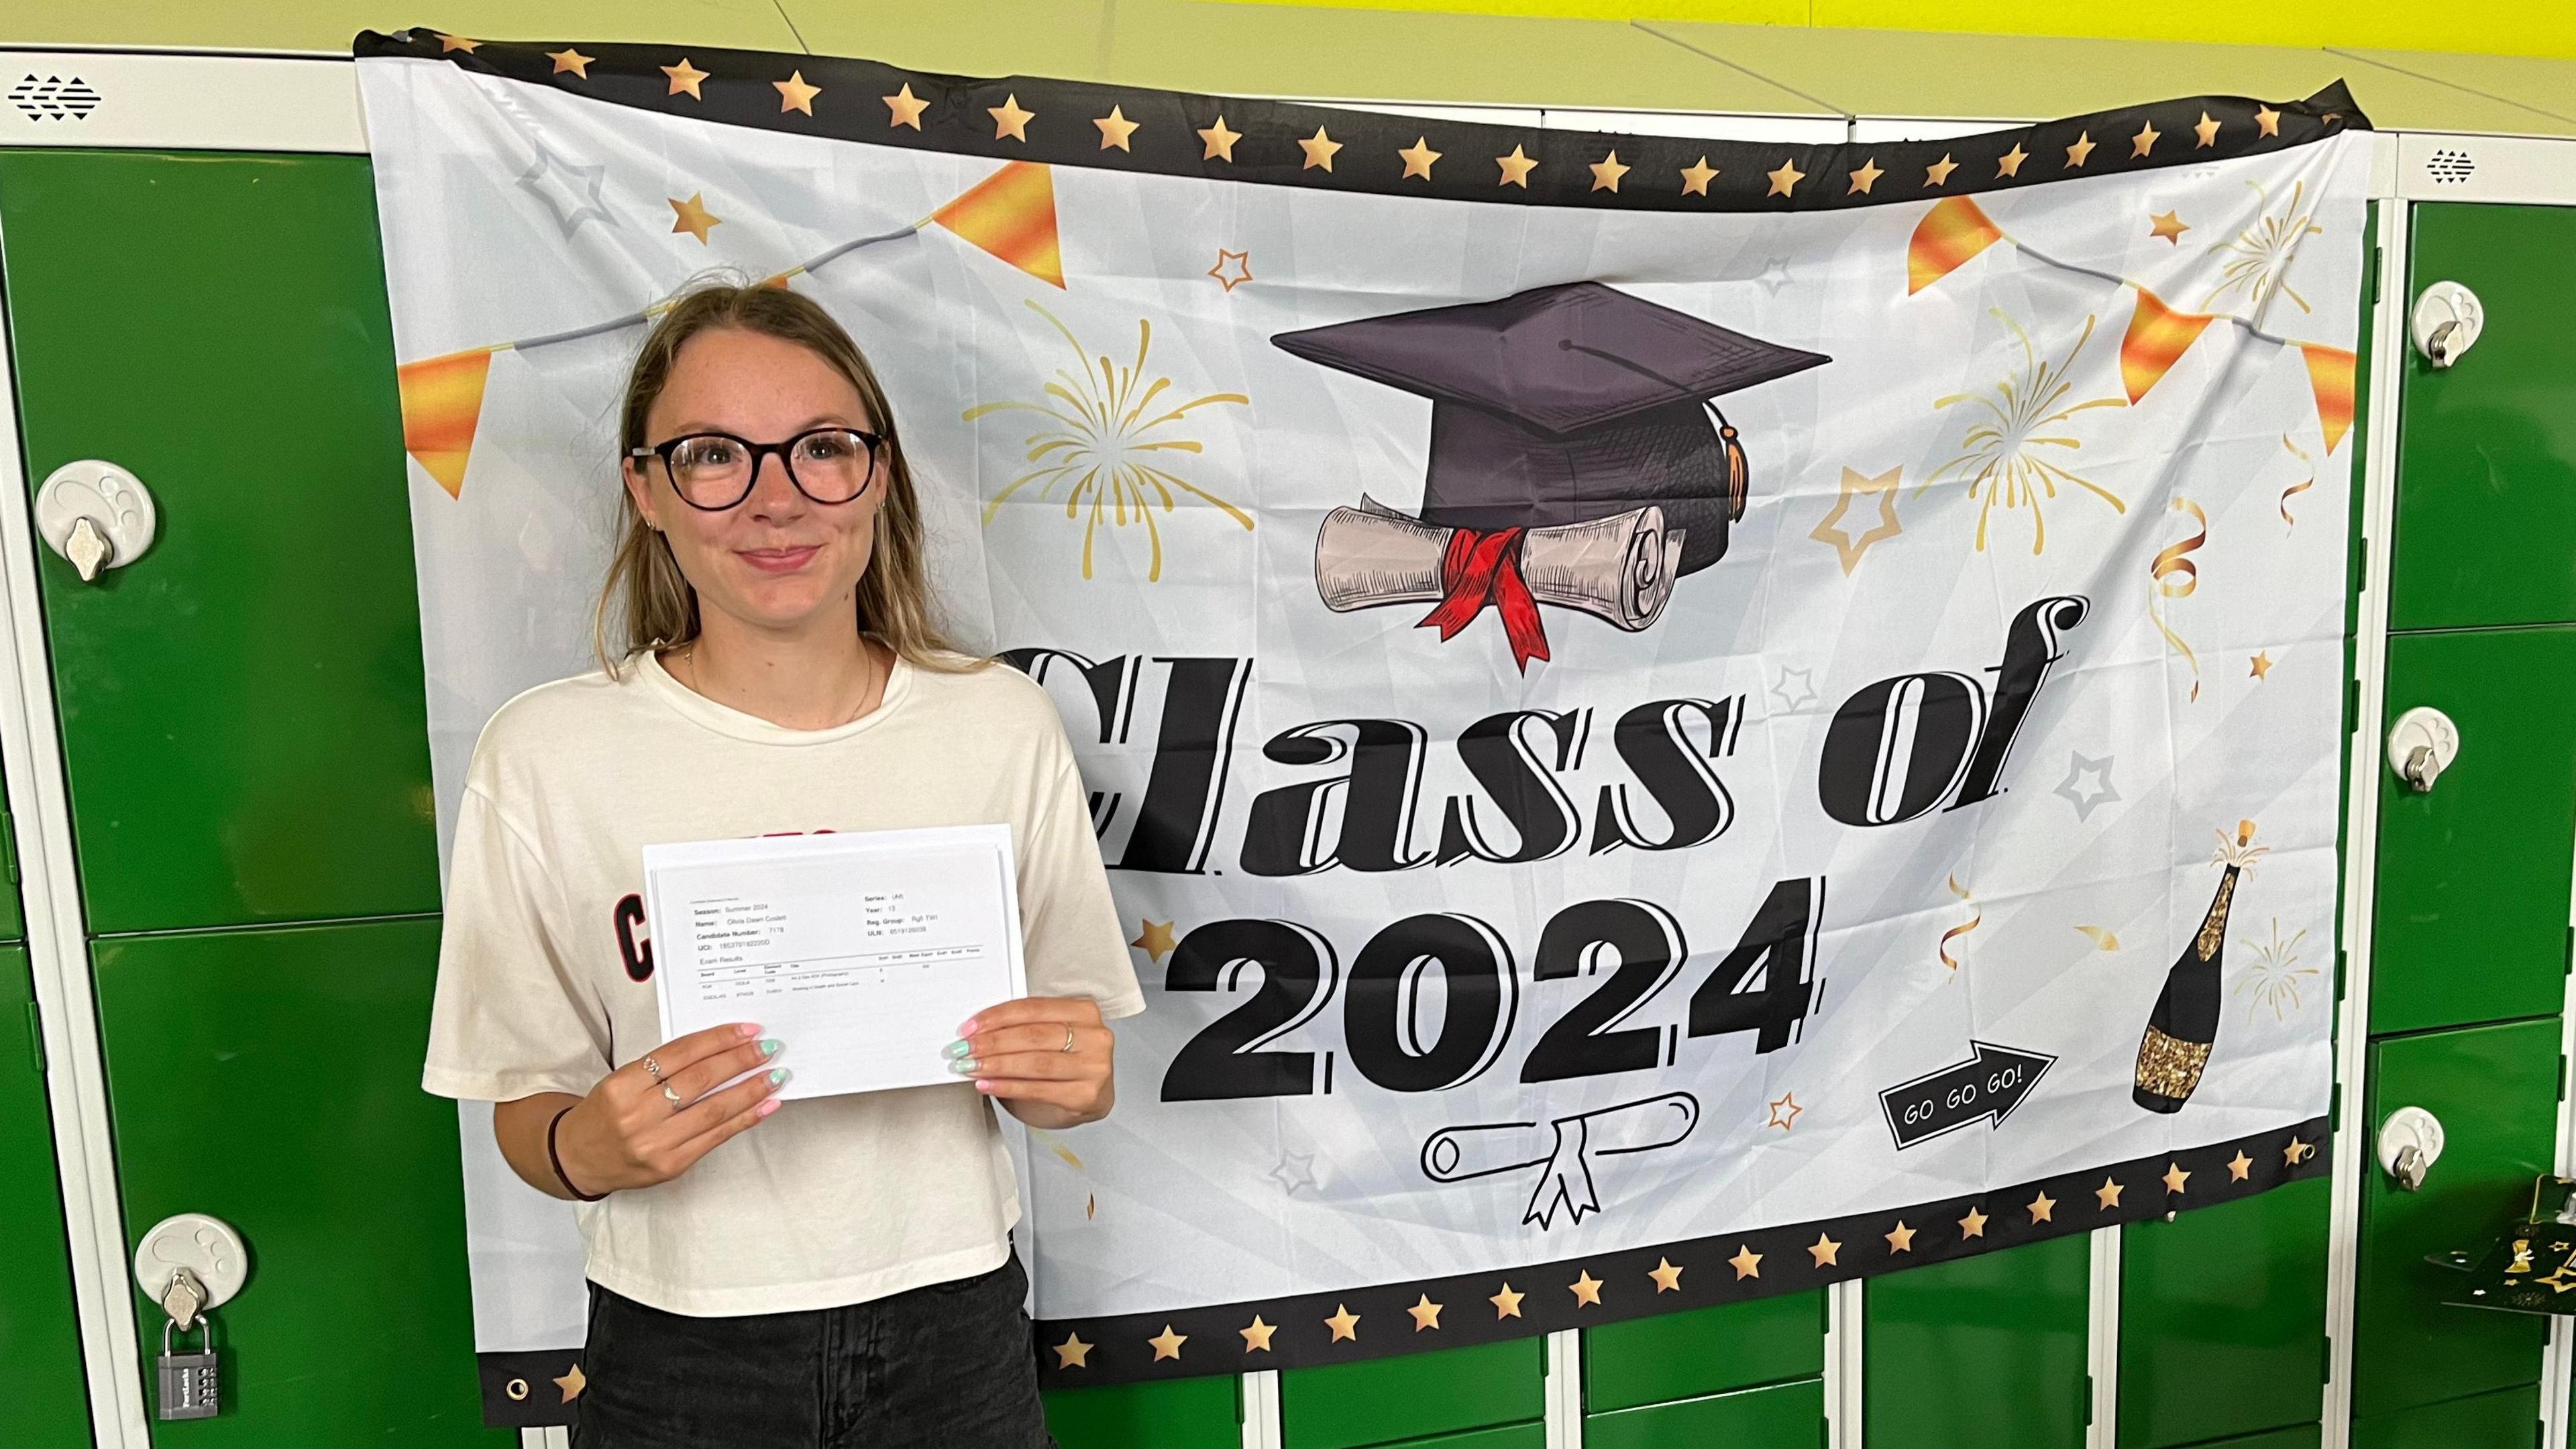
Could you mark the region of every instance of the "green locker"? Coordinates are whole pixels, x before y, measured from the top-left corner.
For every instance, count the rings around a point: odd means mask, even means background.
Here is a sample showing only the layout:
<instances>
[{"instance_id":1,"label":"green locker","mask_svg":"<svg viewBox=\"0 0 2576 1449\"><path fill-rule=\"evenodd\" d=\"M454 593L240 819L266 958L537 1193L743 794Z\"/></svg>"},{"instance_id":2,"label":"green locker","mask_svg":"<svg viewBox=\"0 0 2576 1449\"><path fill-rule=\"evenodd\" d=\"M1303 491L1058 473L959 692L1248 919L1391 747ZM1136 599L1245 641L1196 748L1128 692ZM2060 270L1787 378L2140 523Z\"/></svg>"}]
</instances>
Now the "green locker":
<instances>
[{"instance_id":1,"label":"green locker","mask_svg":"<svg viewBox=\"0 0 2576 1449\"><path fill-rule=\"evenodd\" d=\"M2090 1248L2087 1236L2075 1235L1868 1279L1864 1289L1865 1442L1870 1449L2073 1449L2083 1443L2091 1406L2087 1360Z\"/></svg>"},{"instance_id":2,"label":"green locker","mask_svg":"<svg viewBox=\"0 0 2576 1449\"><path fill-rule=\"evenodd\" d=\"M2548 1330L2547 1318L2443 1305L2461 1276L2427 1260L2454 1250L2481 1251L2528 1208L2533 1177L2550 1170L2556 1127L2560 1062L2557 1018L2376 1041L2371 1048L2367 1119L2359 1132L2348 1128L2349 1150L2371 1152L2376 1126L2401 1105L2421 1105L2444 1123L2446 1148L2417 1192L2405 1192L2374 1164L2365 1172L2352 1365L2353 1423L2358 1437L2365 1423L2480 1391L2535 1383Z\"/></svg>"},{"instance_id":3,"label":"green locker","mask_svg":"<svg viewBox=\"0 0 2576 1449\"><path fill-rule=\"evenodd\" d=\"M1821 1380L1811 1380L1586 1416L1584 1449L1703 1449L1707 1446L1740 1446L1744 1449L1807 1449L1822 1442L1824 1403Z\"/></svg>"},{"instance_id":4,"label":"green locker","mask_svg":"<svg viewBox=\"0 0 2576 1449\"><path fill-rule=\"evenodd\" d=\"M2478 1395L2430 1405L2376 1419L2354 1421L2350 1441L2352 1449L2530 1449L2539 1444L2539 1392L2535 1386Z\"/></svg>"},{"instance_id":5,"label":"green locker","mask_svg":"<svg viewBox=\"0 0 2576 1449\"><path fill-rule=\"evenodd\" d=\"M2402 405L2390 623L2392 630L2576 621L2576 397L2576 290L2569 287L2569 258L2576 255L2576 207L2438 204L2417 206L2413 213L2411 298L2436 280L2455 280L2471 288L2484 304L2485 328L2474 349L2447 370L2410 357Z\"/></svg>"},{"instance_id":6,"label":"green locker","mask_svg":"<svg viewBox=\"0 0 2576 1449\"><path fill-rule=\"evenodd\" d=\"M1237 1449L1241 1442L1239 1380L1229 1375L1059 1391L1046 1394L1047 1423L1063 1449Z\"/></svg>"},{"instance_id":7,"label":"green locker","mask_svg":"<svg viewBox=\"0 0 2576 1449\"><path fill-rule=\"evenodd\" d=\"M1624 1322L1584 1331L1585 1410L1598 1413L1718 1394L1737 1389L1821 1375L1824 1366L1825 1294L1819 1290Z\"/></svg>"},{"instance_id":8,"label":"green locker","mask_svg":"<svg viewBox=\"0 0 2576 1449\"><path fill-rule=\"evenodd\" d=\"M1347 1449L1539 1420L1544 1411L1544 1339L1531 1338L1318 1368L1287 1370L1279 1378L1284 1449Z\"/></svg>"},{"instance_id":9,"label":"green locker","mask_svg":"<svg viewBox=\"0 0 2576 1449\"><path fill-rule=\"evenodd\" d=\"M0 151L0 234L31 484L69 460L104 457L133 471L155 495L161 528L149 554L88 584L47 548L38 551L88 928L98 933L434 911L439 904L416 600L390 328L369 165L364 157Z\"/></svg>"},{"instance_id":10,"label":"green locker","mask_svg":"<svg viewBox=\"0 0 2576 1449\"><path fill-rule=\"evenodd\" d=\"M62 1209L26 949L12 944L0 947L0 1242L8 1245L0 1254L0 1443L25 1449L69 1449L90 1443L90 1426Z\"/></svg>"},{"instance_id":11,"label":"green locker","mask_svg":"<svg viewBox=\"0 0 2576 1449\"><path fill-rule=\"evenodd\" d=\"M2330 1182L2321 1177L2289 1184L2254 1197L2161 1220L2135 1222L2122 1229L2118 1405L2120 1449L2159 1449L2309 1422L2321 1414L2324 1388Z\"/></svg>"},{"instance_id":12,"label":"green locker","mask_svg":"<svg viewBox=\"0 0 2576 1449\"><path fill-rule=\"evenodd\" d=\"M2576 627L2399 634L2388 641L2387 696L2389 722L2416 704L2438 707L2457 724L2462 746L2431 792L2417 792L2389 770L2375 771L2380 798L2370 1026L2373 1035L2557 1013L2562 1003L2569 947L2570 843L2576 836Z\"/></svg>"}]
</instances>

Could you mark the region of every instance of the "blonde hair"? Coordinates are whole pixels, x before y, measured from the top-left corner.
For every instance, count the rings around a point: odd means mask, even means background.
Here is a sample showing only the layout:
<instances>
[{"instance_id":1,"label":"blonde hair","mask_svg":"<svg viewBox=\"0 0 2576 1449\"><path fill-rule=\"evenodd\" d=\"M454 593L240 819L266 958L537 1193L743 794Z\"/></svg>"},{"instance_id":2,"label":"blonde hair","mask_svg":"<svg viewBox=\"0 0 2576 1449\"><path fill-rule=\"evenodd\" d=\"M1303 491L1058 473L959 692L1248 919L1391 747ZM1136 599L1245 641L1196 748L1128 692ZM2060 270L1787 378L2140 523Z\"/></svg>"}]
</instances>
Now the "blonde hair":
<instances>
[{"instance_id":1,"label":"blonde hair","mask_svg":"<svg viewBox=\"0 0 2576 1449\"><path fill-rule=\"evenodd\" d=\"M621 411L619 456L648 445L645 422L686 342L705 331L739 329L804 346L850 381L883 442L884 473L871 559L855 590L858 626L914 666L952 671L986 662L958 652L933 622L919 502L888 399L868 362L843 327L817 301L780 285L708 284L680 294L656 322L632 365ZM700 635L699 601L664 537L647 522L629 490L621 486L619 536L595 610L593 647L612 676L639 653L686 644ZM617 615L619 645L611 645L611 613Z\"/></svg>"}]
</instances>

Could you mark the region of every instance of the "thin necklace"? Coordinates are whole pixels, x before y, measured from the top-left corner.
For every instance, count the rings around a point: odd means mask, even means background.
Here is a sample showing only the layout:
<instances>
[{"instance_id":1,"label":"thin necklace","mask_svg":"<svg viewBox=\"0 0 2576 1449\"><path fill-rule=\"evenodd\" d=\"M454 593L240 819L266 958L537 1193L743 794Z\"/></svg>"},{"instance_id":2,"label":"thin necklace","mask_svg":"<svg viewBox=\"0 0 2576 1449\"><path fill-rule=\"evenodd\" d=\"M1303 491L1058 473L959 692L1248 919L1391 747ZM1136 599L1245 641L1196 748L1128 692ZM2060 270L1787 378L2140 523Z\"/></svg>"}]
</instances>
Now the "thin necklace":
<instances>
[{"instance_id":1,"label":"thin necklace","mask_svg":"<svg viewBox=\"0 0 2576 1449\"><path fill-rule=\"evenodd\" d=\"M861 641L867 672L858 704L836 724L823 728L836 728L860 717L865 711L869 699L876 689L876 675L877 671L872 652L863 636ZM688 676L685 682L688 688L702 697L712 699L701 687L693 657L698 640L692 639L677 656L687 665Z\"/></svg>"}]
</instances>

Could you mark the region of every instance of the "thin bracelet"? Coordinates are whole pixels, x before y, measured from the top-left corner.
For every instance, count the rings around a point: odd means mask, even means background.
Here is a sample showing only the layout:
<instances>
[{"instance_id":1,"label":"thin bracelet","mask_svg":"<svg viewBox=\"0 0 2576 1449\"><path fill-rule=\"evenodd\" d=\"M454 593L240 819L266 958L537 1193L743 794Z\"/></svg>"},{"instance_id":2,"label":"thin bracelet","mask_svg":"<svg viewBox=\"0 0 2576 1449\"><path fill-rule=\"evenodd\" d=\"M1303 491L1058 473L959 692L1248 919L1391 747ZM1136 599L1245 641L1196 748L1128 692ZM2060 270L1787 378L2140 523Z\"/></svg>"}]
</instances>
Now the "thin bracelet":
<instances>
[{"instance_id":1,"label":"thin bracelet","mask_svg":"<svg viewBox=\"0 0 2576 1449\"><path fill-rule=\"evenodd\" d=\"M558 1111L549 1123L546 1140L551 1167L560 1184L578 1201L593 1202L602 1200L607 1194L586 1194L572 1183L561 1162L556 1142L557 1132L560 1122L575 1107L569 1106Z\"/></svg>"}]
</instances>

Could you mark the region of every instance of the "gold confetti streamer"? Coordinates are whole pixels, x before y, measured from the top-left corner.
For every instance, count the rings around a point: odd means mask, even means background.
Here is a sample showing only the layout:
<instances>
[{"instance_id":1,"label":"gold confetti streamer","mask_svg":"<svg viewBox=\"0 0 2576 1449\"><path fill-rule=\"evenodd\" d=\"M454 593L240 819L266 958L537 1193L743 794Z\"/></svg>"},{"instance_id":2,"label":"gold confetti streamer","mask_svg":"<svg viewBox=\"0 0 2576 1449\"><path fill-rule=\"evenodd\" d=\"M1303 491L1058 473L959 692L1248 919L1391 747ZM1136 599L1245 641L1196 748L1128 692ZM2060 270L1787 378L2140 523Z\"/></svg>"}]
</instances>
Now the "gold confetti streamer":
<instances>
[{"instance_id":1,"label":"gold confetti streamer","mask_svg":"<svg viewBox=\"0 0 2576 1449\"><path fill-rule=\"evenodd\" d=\"M2286 525L2295 528L2295 520L2288 506L2290 498L2312 488L2317 482L2312 458L2285 433L2281 438L2285 448L2309 468L2310 474L2308 478L2285 489L2280 496L2279 511Z\"/></svg>"},{"instance_id":2,"label":"gold confetti streamer","mask_svg":"<svg viewBox=\"0 0 2576 1449\"><path fill-rule=\"evenodd\" d=\"M2090 925L2078 925L2073 928L2090 938L2098 950L2105 952L2117 952L2123 948L2116 935L2108 929Z\"/></svg>"},{"instance_id":3,"label":"gold confetti streamer","mask_svg":"<svg viewBox=\"0 0 2576 1449\"><path fill-rule=\"evenodd\" d=\"M1982 913L1977 908L1973 895L1959 884L1953 874L1948 880L1948 889L1971 908L1972 916L1966 923L1946 930L1941 936L1938 951L1939 958L1948 969L1955 973L1962 963L1950 953L1950 943L1978 928L1982 921Z\"/></svg>"},{"instance_id":4,"label":"gold confetti streamer","mask_svg":"<svg viewBox=\"0 0 2576 1449\"><path fill-rule=\"evenodd\" d=\"M1147 581L1160 580L1164 546L1153 510L1174 511L1176 488L1214 506L1250 532L1255 521L1239 507L1147 458L1163 453L1201 454L1205 446L1195 439L1156 434L1197 409L1216 404L1249 405L1244 393L1211 393L1154 413L1155 402L1173 383L1171 376L1146 377L1152 325L1142 318L1133 362L1122 366L1105 354L1094 357L1057 316L1032 299L1025 304L1048 321L1073 351L1079 371L1058 368L1042 391L1051 401L1004 400L981 404L963 413L966 422L1004 411L1036 412L1056 425L1024 439L1030 470L1016 477L989 502L982 517L988 526L1003 504L1028 484L1038 484L1041 499L1066 482L1065 517L1082 521L1082 576L1093 578L1095 533L1104 522L1116 528L1144 522L1152 551Z\"/></svg>"},{"instance_id":5,"label":"gold confetti streamer","mask_svg":"<svg viewBox=\"0 0 2576 1449\"><path fill-rule=\"evenodd\" d=\"M2186 498L2176 497L2172 503L2173 511L2190 515L2196 522L2196 531L2187 538L2156 553L2151 564L2150 617L2165 639L2190 664L2193 680L2189 698L2196 703L2199 691L2199 668L2195 652L2171 626L2166 616L2171 601L2189 597L2197 587L2197 566L2189 556L2207 542L2207 516L2199 506ZM2167 601L2167 608L2159 608L2159 600Z\"/></svg>"}]
</instances>

